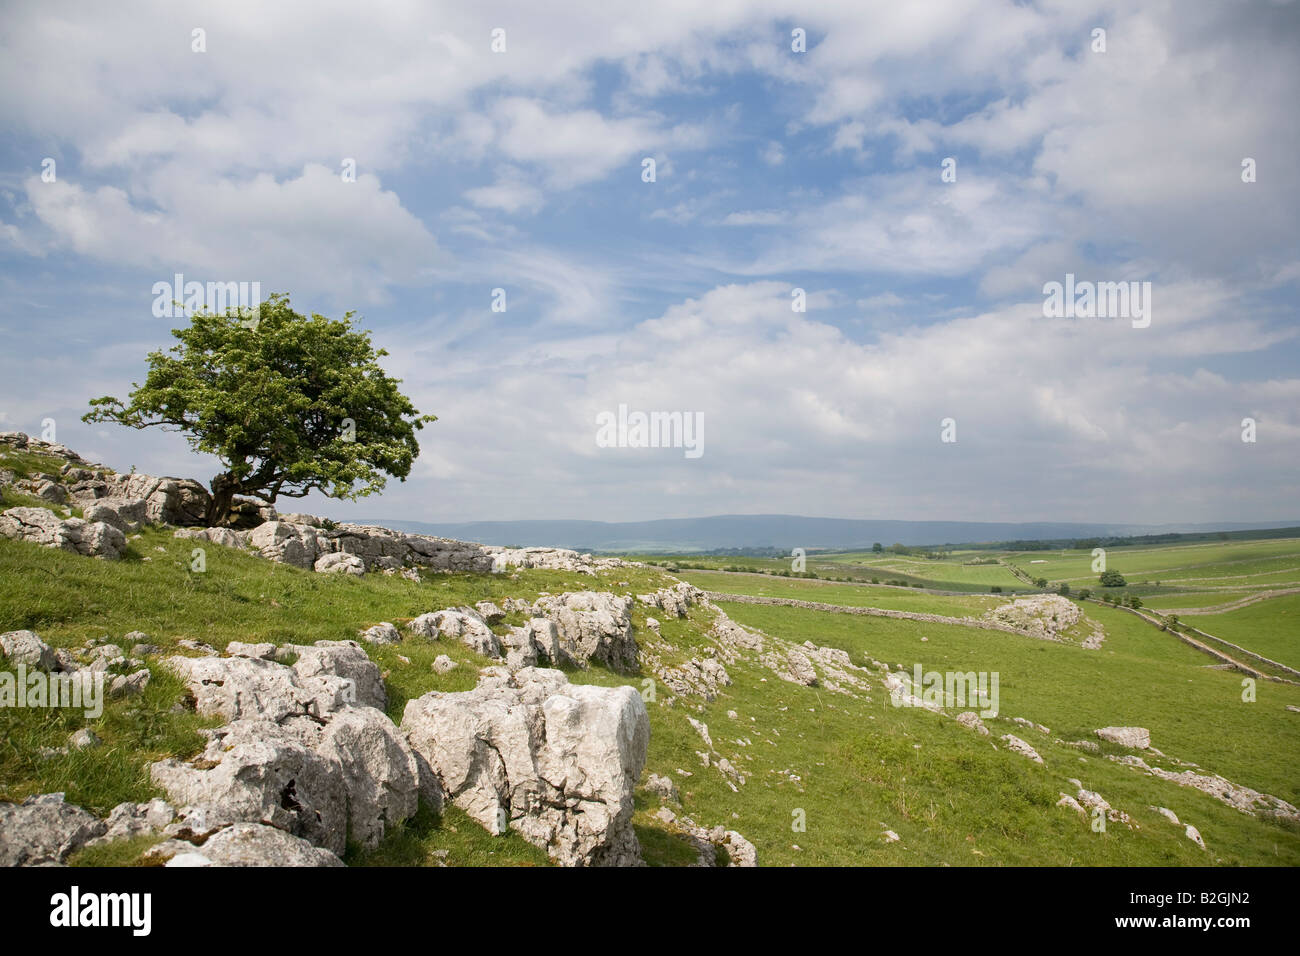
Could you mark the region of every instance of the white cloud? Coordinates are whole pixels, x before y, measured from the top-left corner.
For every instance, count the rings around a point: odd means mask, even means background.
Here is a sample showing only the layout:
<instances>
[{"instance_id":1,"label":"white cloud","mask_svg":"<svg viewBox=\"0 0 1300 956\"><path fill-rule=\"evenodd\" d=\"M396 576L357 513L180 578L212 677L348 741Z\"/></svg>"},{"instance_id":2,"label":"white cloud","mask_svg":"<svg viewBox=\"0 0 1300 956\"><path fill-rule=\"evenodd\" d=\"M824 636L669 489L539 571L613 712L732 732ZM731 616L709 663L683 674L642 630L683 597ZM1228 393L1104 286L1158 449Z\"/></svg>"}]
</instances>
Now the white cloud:
<instances>
[{"instance_id":1,"label":"white cloud","mask_svg":"<svg viewBox=\"0 0 1300 956\"><path fill-rule=\"evenodd\" d=\"M94 260L159 270L163 275L186 270L213 280L262 281L264 292L309 286L354 301L383 302L389 282L408 282L438 265L441 258L434 236L371 174L349 183L324 166L307 166L298 176L280 181L265 173L243 180L197 181L172 166L159 170L140 194L153 208L137 202L123 190L109 185L92 190L66 181L44 183L34 176L27 183L27 199L51 249L69 249Z\"/></svg>"}]
</instances>

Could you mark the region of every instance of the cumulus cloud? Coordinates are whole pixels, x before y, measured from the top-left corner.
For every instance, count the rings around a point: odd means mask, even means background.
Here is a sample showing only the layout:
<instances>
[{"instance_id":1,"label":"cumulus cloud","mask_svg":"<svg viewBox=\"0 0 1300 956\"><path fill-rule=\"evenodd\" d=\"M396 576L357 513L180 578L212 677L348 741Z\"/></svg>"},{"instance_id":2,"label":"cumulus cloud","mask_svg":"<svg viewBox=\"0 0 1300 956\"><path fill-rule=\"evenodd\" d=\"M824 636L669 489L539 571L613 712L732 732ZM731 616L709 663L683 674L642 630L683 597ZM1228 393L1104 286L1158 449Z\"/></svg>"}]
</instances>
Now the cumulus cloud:
<instances>
[{"instance_id":1,"label":"cumulus cloud","mask_svg":"<svg viewBox=\"0 0 1300 956\"><path fill-rule=\"evenodd\" d=\"M185 450L172 439L78 432L80 392L120 391L167 331L131 325L156 278L246 279L335 306L361 307L419 406L440 414L412 480L392 487L381 510L426 518L647 517L742 510L894 517L1192 520L1278 517L1297 490L1290 465L1300 439L1293 298L1300 280L1294 210L1300 206L1300 126L1295 117L1297 5L948 0L923 6L836 0L799 13L809 50L791 51L789 5L768 0L744 4L529 5L395 4L383 18L358 18L351 2L225 3L202 12L159 0L128 20L100 3L7 7L0 16L0 116L19 170L0 174L0 332L5 422L28 427L50 413L124 465L182 471ZM705 413L704 458L595 446L594 415L621 405ZM1087 280L1151 280L1155 314L1148 330L1113 320L1045 320L1041 287L1069 272ZM1269 440L1244 448L1235 430L1249 414ZM45 155L59 158L57 182L35 176ZM938 441L943 417L957 418L958 443ZM809 312L791 311L792 286L808 289ZM644 156L657 159L658 182L641 182ZM495 287L507 290L508 312L487 308ZM1108 30L1105 54L1088 47L1095 26ZM957 159L957 182L939 178L944 157ZM507 30L507 52L490 49L492 28ZM206 53L190 47L194 27L206 29ZM339 176L344 159L356 160L356 182ZM377 504L331 507L374 515Z\"/></svg>"}]
</instances>

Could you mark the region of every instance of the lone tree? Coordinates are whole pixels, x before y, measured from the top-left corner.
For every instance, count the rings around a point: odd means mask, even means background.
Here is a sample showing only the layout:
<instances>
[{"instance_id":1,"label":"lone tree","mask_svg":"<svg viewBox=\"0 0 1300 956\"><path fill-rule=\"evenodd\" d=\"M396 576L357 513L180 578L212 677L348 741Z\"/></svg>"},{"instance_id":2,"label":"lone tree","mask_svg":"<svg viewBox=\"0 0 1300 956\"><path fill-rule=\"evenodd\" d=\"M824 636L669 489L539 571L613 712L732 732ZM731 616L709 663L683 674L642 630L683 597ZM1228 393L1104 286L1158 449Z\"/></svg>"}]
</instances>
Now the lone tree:
<instances>
[{"instance_id":1,"label":"lone tree","mask_svg":"<svg viewBox=\"0 0 1300 956\"><path fill-rule=\"evenodd\" d=\"M368 332L353 329L351 311L340 320L294 312L286 295L272 295L255 314L232 309L220 315L204 311L193 316L190 327L172 330L180 345L148 355L149 371L144 385L134 384L128 405L111 396L91 400L84 422L112 422L134 428L158 426L186 433L192 449L217 456L225 469L212 479L206 524L219 527L229 519L235 494L248 495L273 504L279 496L302 497L316 489L331 497L353 500L384 489L387 474L404 481L420 451L414 433L437 416L421 415L376 361L389 353L372 347Z\"/></svg>"},{"instance_id":2,"label":"lone tree","mask_svg":"<svg viewBox=\"0 0 1300 956\"><path fill-rule=\"evenodd\" d=\"M1124 587L1127 583L1125 578L1117 571L1113 569L1108 569L1100 574L1099 579L1099 584L1104 587Z\"/></svg>"}]
</instances>

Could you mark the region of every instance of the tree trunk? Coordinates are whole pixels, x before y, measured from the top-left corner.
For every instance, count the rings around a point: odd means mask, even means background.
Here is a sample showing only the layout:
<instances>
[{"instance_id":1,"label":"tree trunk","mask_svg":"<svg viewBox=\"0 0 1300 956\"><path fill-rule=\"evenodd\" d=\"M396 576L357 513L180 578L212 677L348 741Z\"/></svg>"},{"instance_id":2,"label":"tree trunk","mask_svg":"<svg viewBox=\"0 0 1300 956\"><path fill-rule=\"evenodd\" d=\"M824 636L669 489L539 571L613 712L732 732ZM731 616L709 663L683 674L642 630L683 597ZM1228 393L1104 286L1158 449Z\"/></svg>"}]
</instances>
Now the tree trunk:
<instances>
[{"instance_id":1,"label":"tree trunk","mask_svg":"<svg viewBox=\"0 0 1300 956\"><path fill-rule=\"evenodd\" d=\"M229 517L235 493L240 490L241 484L230 472L216 476L212 481L211 486L212 496L206 513L206 523L208 527L219 527L224 526Z\"/></svg>"}]
</instances>

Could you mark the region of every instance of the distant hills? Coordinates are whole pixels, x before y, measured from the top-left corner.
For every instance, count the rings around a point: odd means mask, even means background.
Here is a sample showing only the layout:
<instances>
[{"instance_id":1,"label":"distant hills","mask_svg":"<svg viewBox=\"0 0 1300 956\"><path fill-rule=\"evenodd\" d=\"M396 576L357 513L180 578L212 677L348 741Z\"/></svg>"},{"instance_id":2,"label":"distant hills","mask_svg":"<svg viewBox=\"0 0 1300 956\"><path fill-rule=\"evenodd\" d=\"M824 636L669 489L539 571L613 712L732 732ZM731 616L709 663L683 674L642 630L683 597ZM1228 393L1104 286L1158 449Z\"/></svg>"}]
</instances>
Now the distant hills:
<instances>
[{"instance_id":1,"label":"distant hills","mask_svg":"<svg viewBox=\"0 0 1300 956\"><path fill-rule=\"evenodd\" d=\"M945 545L1014 541L1056 540L1139 535L1244 531L1300 526L1300 520L1274 522L1159 525L1033 522L1029 523L877 520L826 518L785 515L723 515L711 517L624 522L561 520L492 521L456 523L431 523L376 518L373 523L402 530L494 545L562 547L585 551L689 553L731 549L790 548L847 550L870 548L872 544Z\"/></svg>"}]
</instances>

